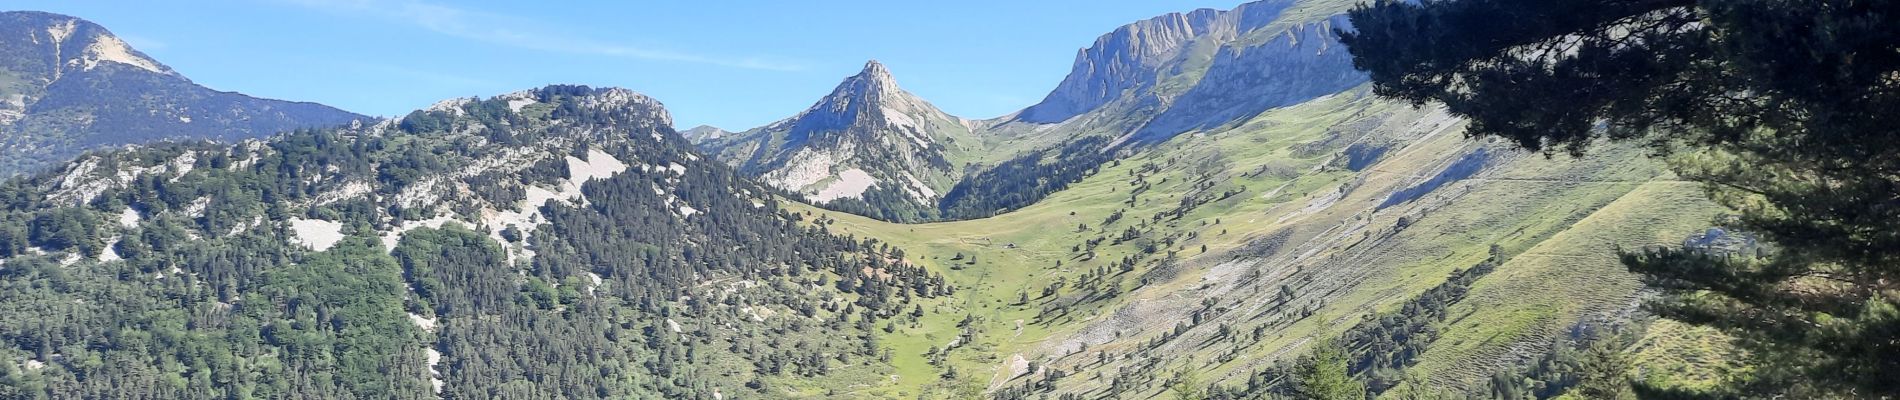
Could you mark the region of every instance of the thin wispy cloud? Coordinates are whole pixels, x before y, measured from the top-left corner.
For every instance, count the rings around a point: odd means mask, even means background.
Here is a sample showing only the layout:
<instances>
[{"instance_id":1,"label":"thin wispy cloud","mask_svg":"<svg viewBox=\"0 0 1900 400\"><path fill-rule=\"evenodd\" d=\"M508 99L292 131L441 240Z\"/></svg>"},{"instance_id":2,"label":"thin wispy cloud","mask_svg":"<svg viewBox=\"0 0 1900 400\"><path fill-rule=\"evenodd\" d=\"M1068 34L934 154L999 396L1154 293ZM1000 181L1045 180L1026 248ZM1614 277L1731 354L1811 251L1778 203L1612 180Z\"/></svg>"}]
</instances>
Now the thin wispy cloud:
<instances>
[{"instance_id":1,"label":"thin wispy cloud","mask_svg":"<svg viewBox=\"0 0 1900 400\"><path fill-rule=\"evenodd\" d=\"M562 32L548 28L534 21L512 16L466 9L415 0L280 0L287 3L330 12L373 16L378 18L412 24L435 33L498 45L541 51L662 61L693 63L739 68L784 71L797 71L806 69L802 63L768 57L739 57L710 55L651 48L603 41Z\"/></svg>"}]
</instances>

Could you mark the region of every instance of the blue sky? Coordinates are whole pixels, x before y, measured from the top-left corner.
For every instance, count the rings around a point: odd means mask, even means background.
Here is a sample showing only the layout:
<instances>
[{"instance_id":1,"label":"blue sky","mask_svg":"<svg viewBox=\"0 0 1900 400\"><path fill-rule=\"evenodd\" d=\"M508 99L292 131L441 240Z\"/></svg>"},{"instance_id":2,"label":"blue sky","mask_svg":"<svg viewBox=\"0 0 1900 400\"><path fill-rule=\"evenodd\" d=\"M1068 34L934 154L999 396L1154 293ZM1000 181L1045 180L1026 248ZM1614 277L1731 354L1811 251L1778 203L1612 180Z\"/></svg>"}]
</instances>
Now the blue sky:
<instances>
[{"instance_id":1,"label":"blue sky","mask_svg":"<svg viewBox=\"0 0 1900 400\"><path fill-rule=\"evenodd\" d=\"M740 131L800 112L873 57L888 65L902 86L955 115L979 119L1007 114L1038 101L1067 74L1077 50L1122 24L1166 13L1204 7L1230 8L1243 0L1155 0L782 1L462 1L428 0L179 0L175 1L13 0L5 7L63 13L98 22L155 58L208 87L265 97L319 102L370 115L399 115L449 97L487 96L554 83L627 87L664 101L682 129L703 123Z\"/></svg>"}]
</instances>

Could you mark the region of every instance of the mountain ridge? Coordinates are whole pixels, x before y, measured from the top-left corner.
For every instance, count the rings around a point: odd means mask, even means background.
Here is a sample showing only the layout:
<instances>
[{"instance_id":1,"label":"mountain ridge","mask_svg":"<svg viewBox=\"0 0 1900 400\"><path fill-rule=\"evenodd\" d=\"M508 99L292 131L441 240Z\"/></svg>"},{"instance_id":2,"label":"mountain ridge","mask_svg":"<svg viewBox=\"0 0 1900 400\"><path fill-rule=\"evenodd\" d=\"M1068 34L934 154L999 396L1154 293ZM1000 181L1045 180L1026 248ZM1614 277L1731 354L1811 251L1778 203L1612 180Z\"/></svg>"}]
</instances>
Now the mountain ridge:
<instances>
[{"instance_id":1,"label":"mountain ridge","mask_svg":"<svg viewBox=\"0 0 1900 400\"><path fill-rule=\"evenodd\" d=\"M447 99L395 119L289 132L237 141L168 140L94 150L0 184L0 322L0 398L694 398L917 398L921 399L1156 398L1196 391L1210 399L1297 396L1293 366L1318 344L1337 337L1348 376L1376 395L1451 388L1477 396L1530 385L1555 393L1574 383L1576 353L1604 333L1634 326L1643 351L1669 355L1630 361L1631 370L1679 372L1722 362L1721 335L1641 322L1644 283L1607 250L1723 239L1707 225L1723 211L1638 145L1608 142L1587 157L1547 158L1462 136L1467 123L1440 108L1378 98L1330 39L1340 2L1273 0L1159 16L1103 36L1033 119L1080 111L1055 122L959 119L900 88L888 67L873 59L800 114L740 133L703 125L681 132L661 101L625 88L554 85L490 96ZM166 74L109 58L83 59L71 71Z\"/></svg>"},{"instance_id":2,"label":"mountain ridge","mask_svg":"<svg viewBox=\"0 0 1900 400\"><path fill-rule=\"evenodd\" d=\"M1070 73L1039 102L1014 113L987 120L965 120L927 106L925 111L878 113L866 119L881 120L885 115L904 116L900 121L938 120L938 134L917 135L909 126L872 123L844 129L858 115L826 114L819 110L851 111L848 96L859 93L883 96L878 87L897 87L882 64L874 61L812 107L791 118L721 139L697 140L712 153L745 171L760 174L779 188L802 194L832 209L896 221L914 221L975 218L1026 205L1076 179L1082 172L1119 154L1184 133L1227 128L1270 110L1346 90L1365 81L1366 77L1352 68L1343 47L1330 44L1333 29L1345 29L1344 1L1261 0L1222 10L1205 8L1183 13L1171 13L1123 25L1078 51ZM841 158L892 159L921 158L927 162L875 162L871 168L856 168ZM854 130L864 134L819 136L822 146L809 146L810 133ZM902 102L928 104L900 90ZM912 139L916 148L887 144ZM851 86L869 80L879 84Z\"/></svg>"},{"instance_id":3,"label":"mountain ridge","mask_svg":"<svg viewBox=\"0 0 1900 400\"><path fill-rule=\"evenodd\" d=\"M888 371L875 346L864 346L873 325L953 290L940 277L906 262L902 251L807 225L808 216L784 211L773 192L704 156L672 129L670 113L656 100L626 89L557 85L489 97L448 99L398 120L338 128L304 130L229 145L205 141L155 143L89 153L54 169L0 183L0 282L8 283L0 319L36 318L40 323L0 325L0 397L109 398L128 392L161 397L472 398L557 393L574 398L719 398L723 394L775 393L762 382L829 377L834 364L856 371ZM117 382L163 380L200 383L125 387ZM139 367L177 363L199 365L181 372ZM174 329L185 314L201 316L189 330ZM12 285L48 279L72 285ZM109 340L114 346L63 346ZM699 346L702 339L734 346Z\"/></svg>"},{"instance_id":4,"label":"mountain ridge","mask_svg":"<svg viewBox=\"0 0 1900 400\"><path fill-rule=\"evenodd\" d=\"M742 171L761 176L762 180L785 191L798 193L815 202L860 201L873 198L905 203L916 209L934 208L936 199L961 172L960 162L968 146L976 143L967 120L949 114L900 87L886 65L870 59L858 73L844 79L831 92L797 115L749 130L702 141L702 146Z\"/></svg>"},{"instance_id":5,"label":"mountain ridge","mask_svg":"<svg viewBox=\"0 0 1900 400\"><path fill-rule=\"evenodd\" d=\"M9 175L37 168L92 149L163 140L205 138L229 140L261 137L292 129L341 125L370 118L316 103L264 99L202 87L171 68L137 50L100 25L76 17L35 11L0 11L0 56L0 120L0 153L10 160L0 163L0 175Z\"/></svg>"}]
</instances>

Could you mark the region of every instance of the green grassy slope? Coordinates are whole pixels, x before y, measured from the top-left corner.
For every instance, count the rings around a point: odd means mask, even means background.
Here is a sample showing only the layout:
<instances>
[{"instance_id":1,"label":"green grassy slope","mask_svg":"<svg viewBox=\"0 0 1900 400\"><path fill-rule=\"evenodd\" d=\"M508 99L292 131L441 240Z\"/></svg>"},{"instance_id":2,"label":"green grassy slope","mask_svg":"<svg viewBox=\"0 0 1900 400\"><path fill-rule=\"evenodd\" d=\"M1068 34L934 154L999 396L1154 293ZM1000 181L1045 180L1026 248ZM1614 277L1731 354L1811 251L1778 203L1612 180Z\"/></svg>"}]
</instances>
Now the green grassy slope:
<instances>
[{"instance_id":1,"label":"green grassy slope","mask_svg":"<svg viewBox=\"0 0 1900 400\"><path fill-rule=\"evenodd\" d=\"M1361 89L1270 112L1232 130L1186 135L1106 166L1090 178L1029 207L991 218L933 224L895 224L811 208L805 211L828 216L830 230L882 239L908 250L910 260L946 274L961 290L954 298L927 303L925 316L886 335L883 344L893 350L896 375L850 393L867 397L947 397L1025 385L1029 364L1065 372L1054 391L1093 397L1158 395L1167 371L1192 367L1208 381L1238 383L1254 372L1301 353L1309 338L1334 335L1370 313L1386 310L1443 281L1448 272L1484 261L1495 244L1507 261L1473 289L1471 299L1457 307L1448 333L1422 355L1418 370L1441 384L1462 387L1548 346L1557 332L1588 317L1629 311L1639 286L1607 253L1612 246L1670 243L1705 225L1716 208L1703 201L1695 186L1677 182L1634 146L1609 145L1585 159L1524 154L1463 138L1460 123L1433 110L1375 101ZM1481 148L1487 156L1477 174L1383 208L1392 193L1419 185ZM1346 168L1348 147L1388 147L1381 161L1357 171ZM1118 390L1108 388L1117 377L1125 382Z\"/></svg>"}]
</instances>

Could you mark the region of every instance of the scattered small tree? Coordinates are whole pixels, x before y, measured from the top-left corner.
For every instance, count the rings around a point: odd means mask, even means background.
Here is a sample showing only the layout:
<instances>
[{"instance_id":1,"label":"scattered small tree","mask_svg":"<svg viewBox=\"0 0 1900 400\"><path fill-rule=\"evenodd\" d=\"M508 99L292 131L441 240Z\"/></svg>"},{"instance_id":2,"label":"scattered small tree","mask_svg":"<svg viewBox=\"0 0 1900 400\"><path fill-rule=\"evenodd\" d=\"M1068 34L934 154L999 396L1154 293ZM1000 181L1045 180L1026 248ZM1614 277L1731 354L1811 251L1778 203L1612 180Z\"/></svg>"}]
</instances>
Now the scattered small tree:
<instances>
[{"instance_id":1,"label":"scattered small tree","mask_svg":"<svg viewBox=\"0 0 1900 400\"><path fill-rule=\"evenodd\" d=\"M1332 340L1324 340L1315 344L1312 352L1298 361L1294 373L1296 393L1302 398L1320 400L1364 400L1366 393L1365 385L1348 374L1348 363L1349 355L1345 349Z\"/></svg>"}]
</instances>

